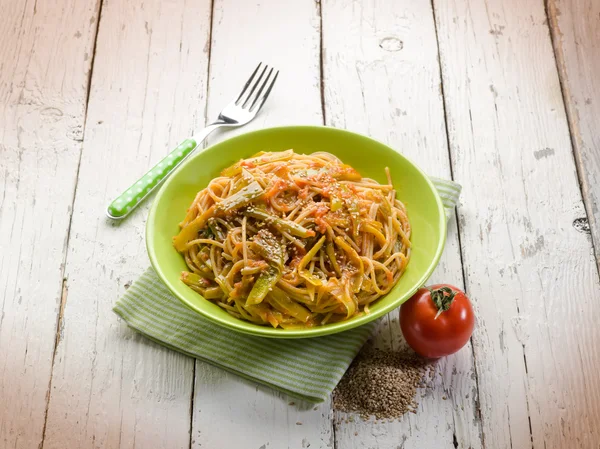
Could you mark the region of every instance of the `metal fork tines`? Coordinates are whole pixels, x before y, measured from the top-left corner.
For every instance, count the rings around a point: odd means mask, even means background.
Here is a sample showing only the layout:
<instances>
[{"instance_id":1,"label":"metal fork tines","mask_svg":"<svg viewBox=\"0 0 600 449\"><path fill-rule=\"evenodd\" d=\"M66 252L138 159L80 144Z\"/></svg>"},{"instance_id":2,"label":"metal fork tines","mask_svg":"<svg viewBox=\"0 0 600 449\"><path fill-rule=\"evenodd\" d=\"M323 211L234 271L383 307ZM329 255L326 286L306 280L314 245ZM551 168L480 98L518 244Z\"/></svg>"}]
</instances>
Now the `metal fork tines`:
<instances>
[{"instance_id":1,"label":"metal fork tines","mask_svg":"<svg viewBox=\"0 0 600 449\"><path fill-rule=\"evenodd\" d=\"M247 123L254 118L265 102L269 95L277 79L279 72L265 64L260 62L244 85L237 98L225 107L219 115L219 121L232 125L239 125Z\"/></svg>"},{"instance_id":2,"label":"metal fork tines","mask_svg":"<svg viewBox=\"0 0 600 449\"><path fill-rule=\"evenodd\" d=\"M267 90L263 96L260 95L271 78L274 68L270 68L269 72L266 77L250 106L250 112L254 109L259 99L261 100L259 109L268 97L280 71L277 71L271 81ZM265 65L260 75L252 87L242 104L243 109L247 106L260 82L269 68L268 65ZM239 105L247 90L263 63L259 63L255 70L245 84L240 94L235 102L236 105Z\"/></svg>"}]
</instances>

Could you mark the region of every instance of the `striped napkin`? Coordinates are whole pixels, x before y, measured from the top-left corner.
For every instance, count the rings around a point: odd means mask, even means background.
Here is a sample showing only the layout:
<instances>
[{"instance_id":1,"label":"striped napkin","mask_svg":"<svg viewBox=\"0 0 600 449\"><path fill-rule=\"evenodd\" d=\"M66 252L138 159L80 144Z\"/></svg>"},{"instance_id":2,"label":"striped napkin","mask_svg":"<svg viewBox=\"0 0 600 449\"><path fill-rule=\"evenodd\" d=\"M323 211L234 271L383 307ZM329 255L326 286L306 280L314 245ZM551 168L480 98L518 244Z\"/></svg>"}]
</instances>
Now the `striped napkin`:
<instances>
[{"instance_id":1,"label":"striped napkin","mask_svg":"<svg viewBox=\"0 0 600 449\"><path fill-rule=\"evenodd\" d=\"M375 322L337 334L321 337L302 339L271 339L244 335L217 325L188 308L165 287L151 267L127 291L117 302L113 310L132 328L160 344L195 358L212 364L243 377L310 402L321 402L327 399L360 349L370 336L375 326ZM446 210L446 216L451 217L462 187L454 182L431 177L432 181L440 194Z\"/></svg>"}]
</instances>

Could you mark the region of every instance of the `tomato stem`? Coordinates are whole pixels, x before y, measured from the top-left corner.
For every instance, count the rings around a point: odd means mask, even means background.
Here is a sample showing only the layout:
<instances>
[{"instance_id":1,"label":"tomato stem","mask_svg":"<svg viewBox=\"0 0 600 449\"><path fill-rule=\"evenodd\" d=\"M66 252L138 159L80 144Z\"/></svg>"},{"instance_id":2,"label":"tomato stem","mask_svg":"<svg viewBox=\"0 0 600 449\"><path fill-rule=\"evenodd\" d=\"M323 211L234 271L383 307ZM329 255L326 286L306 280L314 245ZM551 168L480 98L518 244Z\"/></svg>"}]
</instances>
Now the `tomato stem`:
<instances>
[{"instance_id":1,"label":"tomato stem","mask_svg":"<svg viewBox=\"0 0 600 449\"><path fill-rule=\"evenodd\" d=\"M449 310L450 307L453 300L456 295L455 291L448 287L443 287L436 289L430 289L431 298L438 310L438 311L434 319L437 319L442 312Z\"/></svg>"}]
</instances>

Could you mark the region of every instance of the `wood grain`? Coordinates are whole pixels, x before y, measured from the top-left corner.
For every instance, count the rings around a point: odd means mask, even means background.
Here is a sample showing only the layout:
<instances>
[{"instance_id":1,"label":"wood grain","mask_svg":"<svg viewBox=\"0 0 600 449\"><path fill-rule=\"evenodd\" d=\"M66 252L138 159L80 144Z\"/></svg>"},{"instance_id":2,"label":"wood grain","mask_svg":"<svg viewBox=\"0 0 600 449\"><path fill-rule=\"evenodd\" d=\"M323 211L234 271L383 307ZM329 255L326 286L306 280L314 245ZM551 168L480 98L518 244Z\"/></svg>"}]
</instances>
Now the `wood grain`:
<instances>
[{"instance_id":1,"label":"wood grain","mask_svg":"<svg viewBox=\"0 0 600 449\"><path fill-rule=\"evenodd\" d=\"M591 232L594 242L596 259L600 270L600 136L598 132L598 126L600 114L600 80L598 76L600 72L600 2L593 0L547 0L547 12L552 34L555 54L559 71L576 160L578 168L584 201L586 205L587 217L580 217L573 225L583 232Z\"/></svg>"},{"instance_id":2,"label":"wood grain","mask_svg":"<svg viewBox=\"0 0 600 449\"><path fill-rule=\"evenodd\" d=\"M324 81L327 124L363 133L386 143L411 158L432 175L451 179L451 173L440 84L440 74L433 12L430 4L406 1L388 2L354 2L350 9L344 1L328 0L322 3L323 13ZM409 414L394 422L365 422L358 417L336 413L336 443L339 448L392 448L451 447L455 441L461 447L482 448L477 401L477 390L471 348L469 344L462 351L437 363L433 368L433 378L426 389L421 390L418 395L419 406L417 414ZM442 260L430 282L446 281L462 286L463 282L455 218L450 224L447 246ZM382 348L405 349L405 344L397 321L398 311L394 311L382 322L374 344Z\"/></svg>"},{"instance_id":3,"label":"wood grain","mask_svg":"<svg viewBox=\"0 0 600 449\"><path fill-rule=\"evenodd\" d=\"M142 2L106 2L103 7L94 66L84 143L67 258L65 304L54 368L44 449L83 448L189 448L190 406L193 381L193 360L154 344L127 328L112 311L113 303L148 265L144 241L144 231L149 201L119 225L104 218L104 211L110 201L203 122L208 58L207 46L210 18L210 1L168 3L156 0Z\"/></svg>"},{"instance_id":4,"label":"wood grain","mask_svg":"<svg viewBox=\"0 0 600 449\"><path fill-rule=\"evenodd\" d=\"M64 260L83 132L90 65L96 30L97 1L63 1L63 8L56 8L51 1L0 1L0 32L2 36L0 49L0 257L0 448L36 448L42 441L58 314L62 291Z\"/></svg>"},{"instance_id":5,"label":"wood grain","mask_svg":"<svg viewBox=\"0 0 600 449\"><path fill-rule=\"evenodd\" d=\"M106 0L14 1L0 0L0 116L0 448L268 448L410 448L414 447L505 448L599 448L600 434L600 351L598 335L600 284L592 243L600 262L600 143L594 128L600 113L600 4L593 0L546 0L495 0L433 0L435 22L430 4L405 0L246 2L227 0L212 0L121 2ZM374 423L331 412L329 402L313 408L209 366L160 347L127 329L110 310L115 301L148 264L144 244L144 225L149 202L119 225L102 218L106 204L180 141L217 114L260 59L283 70L265 110L248 127L212 136L211 142L256 128L282 124L327 124L374 136L408 155L432 175L455 178L464 186L458 222L451 220L446 251L432 280L464 284L475 302L478 322L472 346L436 364L434 379L421 392L419 412L392 423ZM381 323L374 345L398 348L404 346L394 314Z\"/></svg>"},{"instance_id":6,"label":"wood grain","mask_svg":"<svg viewBox=\"0 0 600 449\"><path fill-rule=\"evenodd\" d=\"M216 0L214 4L210 73L208 120L215 119L222 107L234 97L259 61L270 64L281 71L276 85L264 108L253 122L237 130L211 136L210 143L255 129L287 124L322 124L319 60L319 24L318 5L313 2L282 2L275 0L266 0L259 3L239 2L232 0ZM329 401L316 408L254 384L201 362L197 361L192 442L192 448L291 448L333 448L333 439Z\"/></svg>"},{"instance_id":7,"label":"wood grain","mask_svg":"<svg viewBox=\"0 0 600 449\"><path fill-rule=\"evenodd\" d=\"M596 328L600 315L597 303L600 292L599 282L589 237L572 228L573 221L585 215L572 154L567 123L543 2L457 0L452 2L434 1L437 22L450 144L455 178L464 185L459 212L462 249L468 291L477 304L478 324L473 338L486 447L545 448L585 447L597 449L600 415L600 380L591 367L600 366L600 350Z\"/></svg>"}]
</instances>

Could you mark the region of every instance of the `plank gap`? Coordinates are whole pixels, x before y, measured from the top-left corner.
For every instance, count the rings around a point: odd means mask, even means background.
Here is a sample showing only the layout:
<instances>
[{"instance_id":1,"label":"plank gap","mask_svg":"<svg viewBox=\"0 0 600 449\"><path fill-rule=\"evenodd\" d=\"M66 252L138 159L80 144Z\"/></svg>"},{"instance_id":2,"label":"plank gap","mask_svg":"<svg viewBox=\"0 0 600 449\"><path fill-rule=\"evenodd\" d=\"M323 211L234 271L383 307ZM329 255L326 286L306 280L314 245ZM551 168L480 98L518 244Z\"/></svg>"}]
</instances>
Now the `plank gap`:
<instances>
[{"instance_id":1,"label":"plank gap","mask_svg":"<svg viewBox=\"0 0 600 449\"><path fill-rule=\"evenodd\" d=\"M326 110L324 88L325 90L324 77L324 58L323 35L323 14L322 1L316 0L317 6L317 12L319 19L319 53L320 87L320 95L322 118L322 122L325 126L327 122L326 117Z\"/></svg>"},{"instance_id":2,"label":"plank gap","mask_svg":"<svg viewBox=\"0 0 600 449\"><path fill-rule=\"evenodd\" d=\"M208 96L210 85L212 47L215 0L211 0L209 16L210 15L208 35L206 44L208 47L206 69L206 88L204 93L205 97L204 106L204 127L209 123L208 110ZM188 448L192 449L194 444L194 421L195 389L197 378L197 365L199 362L195 357L192 369L192 384L190 401L189 420L189 444ZM206 138L202 143L203 147L206 148ZM195 133L193 128L189 134L193 136Z\"/></svg>"},{"instance_id":3,"label":"plank gap","mask_svg":"<svg viewBox=\"0 0 600 449\"><path fill-rule=\"evenodd\" d=\"M531 420L531 416L529 416L529 426L531 438L531 441L532 449L534 449L533 440L533 434Z\"/></svg>"},{"instance_id":4,"label":"plank gap","mask_svg":"<svg viewBox=\"0 0 600 449\"><path fill-rule=\"evenodd\" d=\"M444 72L442 69L442 65L441 61L438 28L435 5L434 0L430 0L433 19L434 29L437 51L437 59L440 78L440 91L444 123L444 129L446 140L449 164L449 167L451 180L454 180L454 172L451 152L450 139L448 127L448 116L446 108L446 103L444 87ZM464 263L462 255L462 250L459 250L462 269L463 267L463 281L466 286L466 280L465 276ZM458 217L457 210L457 206L455 206L455 216ZM460 232L458 232L459 244L460 249Z\"/></svg>"},{"instance_id":5,"label":"plank gap","mask_svg":"<svg viewBox=\"0 0 600 449\"><path fill-rule=\"evenodd\" d=\"M526 399L527 411L529 428L531 443L531 448L534 449L533 437L533 433L531 421L530 402L530 397L529 392L527 392ZM523 346L523 351L524 367L526 376L528 379L529 375L525 346L523 343L522 348Z\"/></svg>"},{"instance_id":6,"label":"plank gap","mask_svg":"<svg viewBox=\"0 0 600 449\"><path fill-rule=\"evenodd\" d=\"M431 5L437 49L437 56L440 78L440 93L442 97L442 104L444 123L444 129L446 137L450 175L452 180L455 180L454 171L454 163L452 155L449 129L448 124L448 116L444 86L444 72L441 61L437 11L435 1L431 0ZM483 430L482 414L479 397L479 375L476 360L476 355L472 336L470 339L473 368L473 372L475 376L475 388L477 395L473 398L475 409L479 422L478 430L481 443L482 449L486 448L485 436ZM458 203L454 208L454 219L457 230L458 252L462 274L462 289L466 292L468 272L465 265L464 248L463 246L461 225L458 213ZM456 423L453 421L453 441L454 447L458 447L458 443L456 435Z\"/></svg>"},{"instance_id":7,"label":"plank gap","mask_svg":"<svg viewBox=\"0 0 600 449\"><path fill-rule=\"evenodd\" d=\"M88 73L87 88L83 124L83 132L80 145L72 197L71 204L69 211L70 214L67 229L67 236L64 243L63 250L63 259L61 269L62 282L60 303L56 323L56 332L55 341L52 353L49 378L46 396L46 402L41 440L38 446L39 449L43 449L46 434L52 383L56 355L60 339L60 335L61 327L63 322L65 306L68 293L67 279L65 277L65 272L73 218L74 206L79 178L83 145L85 137L85 127L87 119L88 106L90 97L91 83L94 67L94 63L102 10L103 0L98 0L96 8L98 20L97 19L92 49L92 56L90 64L90 69Z\"/></svg>"},{"instance_id":8,"label":"plank gap","mask_svg":"<svg viewBox=\"0 0 600 449\"><path fill-rule=\"evenodd\" d=\"M82 143L85 138L85 132L87 120L87 115L89 102L90 98L92 79L93 74L94 70L94 65L96 53L96 48L97 44L103 5L103 0L98 0L97 7L97 13L98 19L96 23L96 29L92 49L92 53L90 65L90 69L88 73L87 92L85 104L84 118L83 129L83 135L81 141ZM81 159L81 150L80 152L80 157L78 163L78 172ZM77 175L76 180L76 186L77 188L78 177ZM74 197L73 199L73 205L74 203ZM76 193L76 187L75 190Z\"/></svg>"},{"instance_id":9,"label":"plank gap","mask_svg":"<svg viewBox=\"0 0 600 449\"><path fill-rule=\"evenodd\" d=\"M274 0L241 4L234 0L220 0L213 3L211 36L208 106L207 118L212 120L239 90L248 77L247 69L254 70L259 60L265 62L281 71L276 85L267 103L254 120L242 128L212 135L208 140L208 145L255 129L299 123L323 125L320 86L319 20L318 3L314 1L285 3ZM314 407L289 405L290 400L281 393L240 378L205 363L197 363L196 375L193 434L193 448L208 447L292 447L333 448L329 403ZM225 434L220 430L223 425L235 425L242 421L251 431L240 433L230 432ZM245 44L242 52L230 51L241 42ZM281 51L285 42L285 48L295 51Z\"/></svg>"},{"instance_id":10,"label":"plank gap","mask_svg":"<svg viewBox=\"0 0 600 449\"><path fill-rule=\"evenodd\" d=\"M60 328L62 324L64 312L64 307L66 303L66 298L68 294L67 280L63 277L59 310L57 318L55 342L52 354L51 363L50 367L51 367L46 396L46 402L41 440L38 446L39 449L42 449L45 437L48 417L49 403L51 392L53 370L57 349L60 339ZM72 220L69 223L69 228L67 232L67 239L65 243L64 253L66 258L66 251L68 243L68 237L70 234L70 224ZM64 276L65 262L63 259L62 276ZM72 206L71 208L71 217L72 215ZM76 181L77 183L77 176Z\"/></svg>"},{"instance_id":11,"label":"plank gap","mask_svg":"<svg viewBox=\"0 0 600 449\"><path fill-rule=\"evenodd\" d=\"M210 91L211 73L212 42L213 38L214 10L215 0L211 0L210 11L210 20L208 36L207 45L208 43L207 66L206 88L205 92L206 98L204 112L204 125L206 126L209 122L208 111L209 113L208 100L208 95ZM204 147L206 147L206 138L203 143ZM192 135L194 134L194 130L192 130ZM194 370L196 365L194 364Z\"/></svg>"},{"instance_id":12,"label":"plank gap","mask_svg":"<svg viewBox=\"0 0 600 449\"><path fill-rule=\"evenodd\" d=\"M485 432L483 430L483 418L481 409L481 405L479 395L479 375L475 361L475 357L476 357L473 340L473 336L470 339L472 359L473 359L473 372L475 376L475 384L477 395L474 399L475 411L477 414L479 420L479 424L478 428L480 440L482 445L482 449L486 448L485 436ZM460 242L460 227L457 232L459 243L459 252L461 256L461 264L463 271L465 271L464 264L462 258L462 246ZM463 281L466 282L464 276L463 277ZM455 431L456 434L456 428Z\"/></svg>"},{"instance_id":13,"label":"plank gap","mask_svg":"<svg viewBox=\"0 0 600 449\"><path fill-rule=\"evenodd\" d=\"M319 34L319 67L320 89L321 116L323 125L327 126L325 95L324 56L323 33L323 9L321 0L315 0L317 8L317 13L319 22L319 26L318 30ZM335 418L335 413L333 403L331 400L331 405L329 411L331 418L331 440L333 444L333 449L337 449L337 442ZM332 398L333 391L330 396Z\"/></svg>"},{"instance_id":14,"label":"plank gap","mask_svg":"<svg viewBox=\"0 0 600 449\"><path fill-rule=\"evenodd\" d=\"M193 427L194 405L195 394L196 374L196 368L198 360L194 359L192 370L192 382L190 402L190 418L189 433L190 437L188 449L192 449L193 443Z\"/></svg>"}]
</instances>

